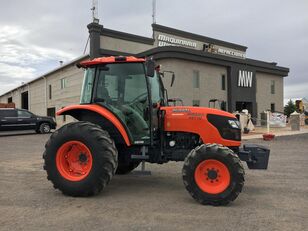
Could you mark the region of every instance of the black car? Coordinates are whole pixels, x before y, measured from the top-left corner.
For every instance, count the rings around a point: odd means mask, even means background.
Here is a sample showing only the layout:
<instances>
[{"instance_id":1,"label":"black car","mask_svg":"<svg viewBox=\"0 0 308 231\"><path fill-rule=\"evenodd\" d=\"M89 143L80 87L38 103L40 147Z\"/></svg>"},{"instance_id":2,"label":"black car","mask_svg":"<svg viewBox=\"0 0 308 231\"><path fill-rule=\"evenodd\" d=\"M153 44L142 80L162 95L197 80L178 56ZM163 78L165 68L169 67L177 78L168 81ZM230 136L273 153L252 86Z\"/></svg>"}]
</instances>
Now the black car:
<instances>
[{"instance_id":1,"label":"black car","mask_svg":"<svg viewBox=\"0 0 308 231\"><path fill-rule=\"evenodd\" d=\"M56 123L53 117L39 116L35 115L32 113L28 111L23 109L5 108L0 108L0 131L24 130L34 130L38 133L49 133L51 130L56 128Z\"/></svg>"}]
</instances>

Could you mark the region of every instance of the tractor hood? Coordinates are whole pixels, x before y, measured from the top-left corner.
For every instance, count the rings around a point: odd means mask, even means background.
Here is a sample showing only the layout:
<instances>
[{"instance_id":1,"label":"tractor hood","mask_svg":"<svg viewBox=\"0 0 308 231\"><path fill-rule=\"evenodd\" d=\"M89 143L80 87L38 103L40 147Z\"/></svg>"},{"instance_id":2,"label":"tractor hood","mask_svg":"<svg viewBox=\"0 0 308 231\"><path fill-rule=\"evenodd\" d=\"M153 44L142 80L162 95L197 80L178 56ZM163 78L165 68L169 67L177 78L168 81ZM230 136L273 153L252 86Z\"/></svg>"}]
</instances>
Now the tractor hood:
<instances>
[{"instance_id":1,"label":"tractor hood","mask_svg":"<svg viewBox=\"0 0 308 231\"><path fill-rule=\"evenodd\" d=\"M235 115L232 114L228 112L217 109L210 108L204 107L183 106L182 106L174 106L170 107L161 107L161 110L165 110L167 113L171 113L173 115L185 115L191 118L194 117L203 117L208 115L209 114L215 115L228 117L232 118L236 118Z\"/></svg>"},{"instance_id":2,"label":"tractor hood","mask_svg":"<svg viewBox=\"0 0 308 231\"><path fill-rule=\"evenodd\" d=\"M165 131L169 131L188 132L198 134L204 143L218 143L222 144L226 146L239 146L241 139L241 131L239 123L235 116L231 113L212 108L200 107L173 106L175 107L161 107L160 110L165 111L165 120L164 125Z\"/></svg>"}]
</instances>

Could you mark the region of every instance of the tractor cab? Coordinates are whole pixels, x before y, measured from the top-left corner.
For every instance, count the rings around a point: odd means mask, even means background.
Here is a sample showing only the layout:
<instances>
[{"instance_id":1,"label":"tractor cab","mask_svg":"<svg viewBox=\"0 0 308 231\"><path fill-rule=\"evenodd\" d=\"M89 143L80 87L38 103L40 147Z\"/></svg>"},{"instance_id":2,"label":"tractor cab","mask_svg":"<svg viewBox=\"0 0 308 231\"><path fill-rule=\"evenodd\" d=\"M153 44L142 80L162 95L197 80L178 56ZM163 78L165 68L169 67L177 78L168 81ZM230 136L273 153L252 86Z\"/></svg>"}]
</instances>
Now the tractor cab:
<instances>
[{"instance_id":1,"label":"tractor cab","mask_svg":"<svg viewBox=\"0 0 308 231\"><path fill-rule=\"evenodd\" d=\"M163 85L156 71L154 71L154 66L152 61L145 63L145 59L139 59L132 57L120 57L115 59L105 58L100 58L101 63L92 63L89 61L81 63L81 67L86 67L84 81L81 96L81 104L89 104L93 103L101 105L109 110L123 123L134 142L145 144L150 143L151 134L151 130L157 130L158 122L153 113L157 113L158 106L162 106L166 104L164 97Z\"/></svg>"}]
</instances>

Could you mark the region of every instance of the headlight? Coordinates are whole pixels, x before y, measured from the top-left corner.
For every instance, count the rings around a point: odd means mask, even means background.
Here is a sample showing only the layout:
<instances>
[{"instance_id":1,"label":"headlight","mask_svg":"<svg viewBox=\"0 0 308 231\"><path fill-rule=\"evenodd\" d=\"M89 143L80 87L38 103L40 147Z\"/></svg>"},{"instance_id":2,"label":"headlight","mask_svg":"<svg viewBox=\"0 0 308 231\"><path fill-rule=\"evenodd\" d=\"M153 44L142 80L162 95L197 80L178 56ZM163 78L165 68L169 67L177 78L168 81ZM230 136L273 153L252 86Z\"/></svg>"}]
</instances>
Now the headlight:
<instances>
[{"instance_id":1,"label":"headlight","mask_svg":"<svg viewBox=\"0 0 308 231\"><path fill-rule=\"evenodd\" d=\"M228 120L229 125L233 128L240 129L240 125L238 120Z\"/></svg>"}]
</instances>

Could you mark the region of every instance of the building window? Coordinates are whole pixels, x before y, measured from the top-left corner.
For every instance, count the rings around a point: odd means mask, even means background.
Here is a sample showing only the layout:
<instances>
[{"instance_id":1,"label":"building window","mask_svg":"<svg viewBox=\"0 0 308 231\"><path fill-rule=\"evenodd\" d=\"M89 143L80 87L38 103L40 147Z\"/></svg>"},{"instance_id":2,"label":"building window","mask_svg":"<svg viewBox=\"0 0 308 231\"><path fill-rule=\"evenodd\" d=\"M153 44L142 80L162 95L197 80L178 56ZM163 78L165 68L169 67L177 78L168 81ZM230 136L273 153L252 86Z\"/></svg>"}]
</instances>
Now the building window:
<instances>
[{"instance_id":1,"label":"building window","mask_svg":"<svg viewBox=\"0 0 308 231\"><path fill-rule=\"evenodd\" d=\"M193 100L192 102L193 106L198 106L196 107L200 106L200 100Z\"/></svg>"},{"instance_id":2,"label":"building window","mask_svg":"<svg viewBox=\"0 0 308 231\"><path fill-rule=\"evenodd\" d=\"M52 99L52 87L53 86L49 85L48 90L49 99Z\"/></svg>"},{"instance_id":3,"label":"building window","mask_svg":"<svg viewBox=\"0 0 308 231\"><path fill-rule=\"evenodd\" d=\"M194 70L193 73L193 88L199 88L200 82L199 71Z\"/></svg>"},{"instance_id":4,"label":"building window","mask_svg":"<svg viewBox=\"0 0 308 231\"><path fill-rule=\"evenodd\" d=\"M7 100L8 103L12 103L12 97L9 97Z\"/></svg>"},{"instance_id":5,"label":"building window","mask_svg":"<svg viewBox=\"0 0 308 231\"><path fill-rule=\"evenodd\" d=\"M67 87L67 78L63 78L59 81L61 81L61 89L63 89Z\"/></svg>"},{"instance_id":6,"label":"building window","mask_svg":"<svg viewBox=\"0 0 308 231\"><path fill-rule=\"evenodd\" d=\"M226 90L226 86L225 82L226 80L225 79L225 75L222 75L221 78L221 88L222 90Z\"/></svg>"},{"instance_id":7,"label":"building window","mask_svg":"<svg viewBox=\"0 0 308 231\"><path fill-rule=\"evenodd\" d=\"M271 80L271 94L275 94L275 81L273 80Z\"/></svg>"},{"instance_id":8,"label":"building window","mask_svg":"<svg viewBox=\"0 0 308 231\"><path fill-rule=\"evenodd\" d=\"M275 103L271 103L271 112L275 112Z\"/></svg>"}]
</instances>

